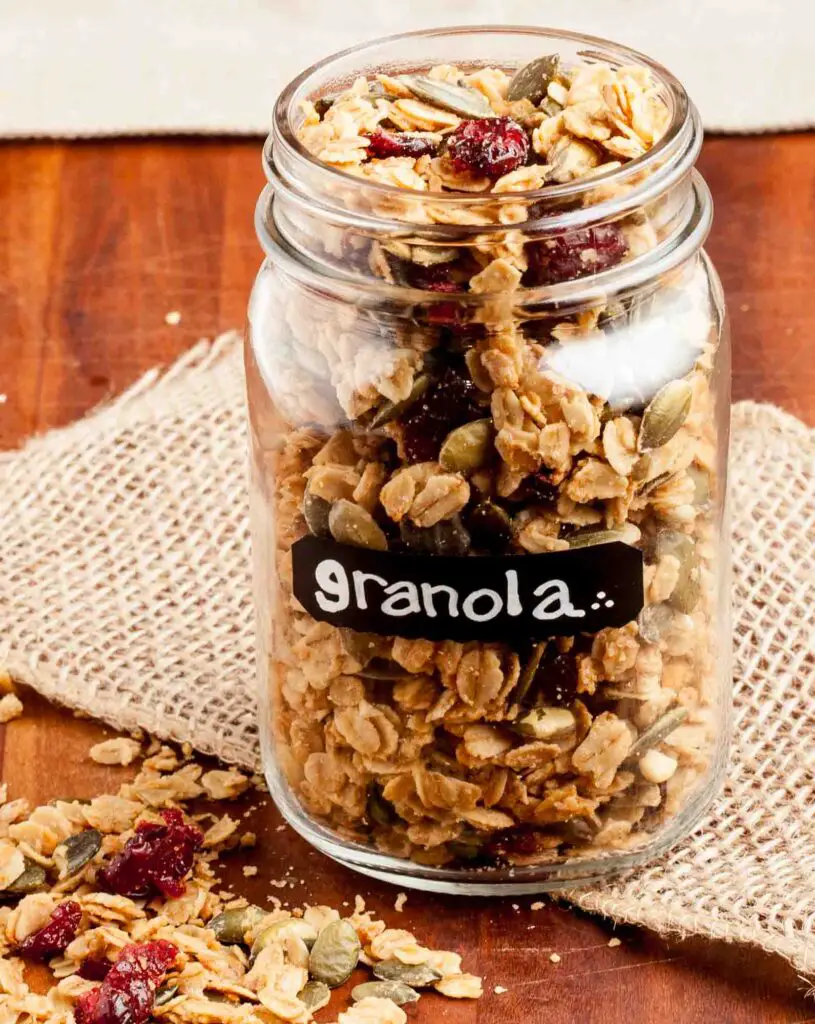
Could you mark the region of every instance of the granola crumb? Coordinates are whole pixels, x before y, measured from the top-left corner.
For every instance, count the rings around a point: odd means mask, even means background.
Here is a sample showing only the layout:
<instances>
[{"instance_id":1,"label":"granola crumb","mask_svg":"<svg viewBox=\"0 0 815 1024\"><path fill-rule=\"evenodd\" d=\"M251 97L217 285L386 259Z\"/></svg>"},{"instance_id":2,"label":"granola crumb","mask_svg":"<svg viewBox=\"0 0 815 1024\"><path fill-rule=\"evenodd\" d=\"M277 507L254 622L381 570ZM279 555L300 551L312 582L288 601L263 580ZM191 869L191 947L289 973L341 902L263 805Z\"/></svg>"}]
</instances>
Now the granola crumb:
<instances>
[{"instance_id":1,"label":"granola crumb","mask_svg":"<svg viewBox=\"0 0 815 1024\"><path fill-rule=\"evenodd\" d=\"M398 912L402 913L408 898L406 893L400 892L397 896L395 901L394 908Z\"/></svg>"},{"instance_id":2,"label":"granola crumb","mask_svg":"<svg viewBox=\"0 0 815 1024\"><path fill-rule=\"evenodd\" d=\"M533 911L539 911L545 908L545 903L541 901L537 901L532 903L530 909Z\"/></svg>"},{"instance_id":3,"label":"granola crumb","mask_svg":"<svg viewBox=\"0 0 815 1024\"><path fill-rule=\"evenodd\" d=\"M176 310L173 310L166 313L164 319L166 324L172 326L177 326L181 321L182 317L180 311Z\"/></svg>"},{"instance_id":4,"label":"granola crumb","mask_svg":"<svg viewBox=\"0 0 815 1024\"><path fill-rule=\"evenodd\" d=\"M240 839L240 846L244 848L254 848L257 844L257 835L253 832L245 832Z\"/></svg>"},{"instance_id":5,"label":"granola crumb","mask_svg":"<svg viewBox=\"0 0 815 1024\"><path fill-rule=\"evenodd\" d=\"M612 937L608 943L608 948L614 948L618 947L622 944L620 939L616 937Z\"/></svg>"},{"instance_id":6,"label":"granola crumb","mask_svg":"<svg viewBox=\"0 0 815 1024\"><path fill-rule=\"evenodd\" d=\"M509 990L505 987L500 985L496 985L493 990L495 994L499 994L498 995L506 993Z\"/></svg>"},{"instance_id":7,"label":"granola crumb","mask_svg":"<svg viewBox=\"0 0 815 1024\"><path fill-rule=\"evenodd\" d=\"M245 877L253 877L257 875L259 870L257 866L251 865L247 865L242 868L242 872Z\"/></svg>"},{"instance_id":8,"label":"granola crumb","mask_svg":"<svg viewBox=\"0 0 815 1024\"><path fill-rule=\"evenodd\" d=\"M550 955L549 959L551 963L556 964L561 962L561 958L559 954L555 952Z\"/></svg>"},{"instance_id":9,"label":"granola crumb","mask_svg":"<svg viewBox=\"0 0 815 1024\"><path fill-rule=\"evenodd\" d=\"M0 700L0 724L5 724L21 716L23 712L23 703L15 693L6 693Z\"/></svg>"},{"instance_id":10,"label":"granola crumb","mask_svg":"<svg viewBox=\"0 0 815 1024\"><path fill-rule=\"evenodd\" d=\"M141 743L136 740L125 737L115 737L115 738L98 743L90 748L89 755L93 761L102 765L117 766L129 766L141 753Z\"/></svg>"},{"instance_id":11,"label":"granola crumb","mask_svg":"<svg viewBox=\"0 0 815 1024\"><path fill-rule=\"evenodd\" d=\"M15 693L15 686L13 678L9 672L5 669L0 669L0 694L11 694Z\"/></svg>"}]
</instances>

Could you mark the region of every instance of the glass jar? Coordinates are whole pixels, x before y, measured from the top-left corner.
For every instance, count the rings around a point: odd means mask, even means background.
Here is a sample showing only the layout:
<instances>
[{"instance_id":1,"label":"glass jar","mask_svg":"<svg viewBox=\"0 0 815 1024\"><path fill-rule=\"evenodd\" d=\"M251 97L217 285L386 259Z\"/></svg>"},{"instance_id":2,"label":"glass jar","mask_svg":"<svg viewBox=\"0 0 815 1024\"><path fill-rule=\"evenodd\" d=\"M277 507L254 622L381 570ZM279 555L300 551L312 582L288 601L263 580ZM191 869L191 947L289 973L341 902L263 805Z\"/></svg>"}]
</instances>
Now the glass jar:
<instances>
[{"instance_id":1,"label":"glass jar","mask_svg":"<svg viewBox=\"0 0 815 1024\"><path fill-rule=\"evenodd\" d=\"M720 283L702 248L713 214L708 189L693 167L702 141L699 117L676 78L643 56L602 40L532 29L477 28L408 34L346 51L310 68L282 92L263 157L269 184L257 203L257 232L266 255L251 295L246 358L252 449L252 510L263 754L269 788L288 823L322 852L351 867L405 886L484 893L539 891L588 882L655 857L693 829L721 783L726 758L730 697L727 532L725 486L729 407L729 347ZM647 69L666 111L660 137L645 153L613 139L626 157L587 174L503 192L414 191L410 177L381 181L318 160L297 138L305 121L360 75L422 71L443 62L465 69L489 92L487 64L508 71L554 51L569 66ZM628 97L619 118L635 124L642 99ZM569 142L557 155L560 167L581 156ZM378 85L357 90L375 104Z\"/></svg>"}]
</instances>

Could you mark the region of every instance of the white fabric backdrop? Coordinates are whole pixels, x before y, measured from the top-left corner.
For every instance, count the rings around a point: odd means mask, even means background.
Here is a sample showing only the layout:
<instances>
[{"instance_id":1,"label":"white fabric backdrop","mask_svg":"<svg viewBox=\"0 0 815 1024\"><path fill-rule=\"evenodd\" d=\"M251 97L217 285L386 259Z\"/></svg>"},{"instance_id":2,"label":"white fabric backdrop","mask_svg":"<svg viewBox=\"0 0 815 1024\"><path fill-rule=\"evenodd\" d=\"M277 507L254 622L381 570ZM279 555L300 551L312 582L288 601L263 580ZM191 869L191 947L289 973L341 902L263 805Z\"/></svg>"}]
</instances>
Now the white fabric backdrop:
<instances>
[{"instance_id":1,"label":"white fabric backdrop","mask_svg":"<svg viewBox=\"0 0 815 1024\"><path fill-rule=\"evenodd\" d=\"M815 4L810 0L493 0L342 0L0 0L0 136L71 136L165 132L266 133L276 91L307 64L342 47L392 32L441 25L490 23L537 24L580 30L625 42L661 60L685 82L711 130L764 131L815 126Z\"/></svg>"}]
</instances>

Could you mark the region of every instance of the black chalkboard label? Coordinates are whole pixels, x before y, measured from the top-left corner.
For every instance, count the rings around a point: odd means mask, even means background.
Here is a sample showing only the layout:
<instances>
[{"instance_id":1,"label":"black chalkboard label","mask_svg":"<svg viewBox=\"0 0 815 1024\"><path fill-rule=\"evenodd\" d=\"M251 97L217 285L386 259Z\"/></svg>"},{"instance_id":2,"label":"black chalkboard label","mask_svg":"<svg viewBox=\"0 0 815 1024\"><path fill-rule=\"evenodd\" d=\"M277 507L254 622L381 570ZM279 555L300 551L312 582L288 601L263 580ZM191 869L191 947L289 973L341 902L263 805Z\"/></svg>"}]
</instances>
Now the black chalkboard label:
<instances>
[{"instance_id":1,"label":"black chalkboard label","mask_svg":"<svg viewBox=\"0 0 815 1024\"><path fill-rule=\"evenodd\" d=\"M362 632L435 640L524 642L621 626L637 617L643 605L643 565L642 552L620 541L553 553L501 556L442 556L380 552L309 536L293 544L293 587L296 598L315 619Z\"/></svg>"}]
</instances>

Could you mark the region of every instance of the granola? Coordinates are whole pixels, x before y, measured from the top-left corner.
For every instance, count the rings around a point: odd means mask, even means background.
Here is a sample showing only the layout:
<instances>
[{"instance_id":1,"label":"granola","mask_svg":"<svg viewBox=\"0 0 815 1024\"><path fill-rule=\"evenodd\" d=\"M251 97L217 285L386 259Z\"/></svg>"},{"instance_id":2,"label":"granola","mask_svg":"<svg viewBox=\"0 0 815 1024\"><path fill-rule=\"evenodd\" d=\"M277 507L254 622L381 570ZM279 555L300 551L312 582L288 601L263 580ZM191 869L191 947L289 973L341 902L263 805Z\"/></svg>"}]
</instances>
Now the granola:
<instances>
[{"instance_id":1,"label":"granola","mask_svg":"<svg viewBox=\"0 0 815 1024\"><path fill-rule=\"evenodd\" d=\"M669 130L670 112L662 87L646 67L566 62L550 54L523 69L434 66L424 74L379 74L304 104L298 141L314 158L344 174L327 187L361 215L407 222L389 236L303 221L303 244L345 274L410 292L396 315L279 291L283 344L253 324L249 377L256 488L267 507L256 521L263 669L276 761L268 770L285 778L295 815L304 813L346 840L430 867L490 870L551 864L645 846L707 777L716 736L716 542L723 483L716 459L718 399L712 377L722 327L705 264L695 257L631 295L597 290L577 308L526 304L536 289L585 280L641 259L669 237L673 227L659 199L601 224L524 234L551 186L592 183L573 204L587 208L647 180L653 166L616 188L614 174L653 149ZM617 541L643 552L644 608L624 625L523 643L384 635L315 621L293 593L291 546L307 535L381 552L466 556L564 553ZM444 245L429 228L461 227L463 234ZM466 975L444 985L449 995L469 992ZM275 345L273 364L262 350Z\"/></svg>"},{"instance_id":2,"label":"granola","mask_svg":"<svg viewBox=\"0 0 815 1024\"><path fill-rule=\"evenodd\" d=\"M419 1000L421 987L459 998L481 996L481 980L463 972L458 954L426 948L408 931L390 929L367 911L363 900L357 896L353 913L344 916L326 905L287 909L271 897L272 909L262 908L220 890L217 874L220 859L234 846L234 835L221 828L218 843L199 843L171 894L161 892L158 882L134 898L118 894L111 870L138 841L143 859L146 842L168 828L166 818L194 840L218 813L217 805L201 813L188 805L198 795L219 801L234 799L251 785L250 777L231 769L205 771L192 761L182 765L173 749L156 743L135 777L115 794L98 795L88 802L61 800L30 811L21 800L2 804L8 835L0 840L0 1018L9 1024L133 1024L150 1019L175 1024L272 1024L281 1020L308 1024L338 986L361 964L387 975L390 964L413 964L413 985L384 981L357 985L350 995L354 1002L339 1014L339 1020L381 1024L406 1020L398 1003ZM51 985L43 992L42 976L33 981L25 969L36 961L48 962ZM63 838L60 847L32 862L33 849L50 850L54 834ZM345 942L345 962L338 974L339 939ZM178 840L173 841L172 861L179 856Z\"/></svg>"}]
</instances>

